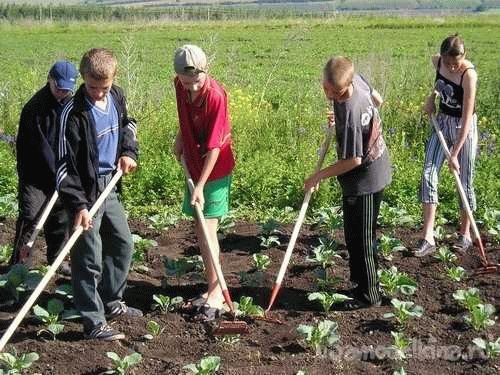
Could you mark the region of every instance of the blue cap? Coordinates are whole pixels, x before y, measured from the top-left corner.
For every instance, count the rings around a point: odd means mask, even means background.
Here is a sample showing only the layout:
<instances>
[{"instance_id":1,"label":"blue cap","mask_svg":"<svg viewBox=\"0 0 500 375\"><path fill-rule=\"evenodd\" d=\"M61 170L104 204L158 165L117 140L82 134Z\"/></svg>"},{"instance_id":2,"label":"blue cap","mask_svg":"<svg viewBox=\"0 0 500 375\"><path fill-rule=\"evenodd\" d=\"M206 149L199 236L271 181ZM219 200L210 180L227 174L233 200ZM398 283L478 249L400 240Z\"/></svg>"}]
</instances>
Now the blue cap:
<instances>
[{"instance_id":1,"label":"blue cap","mask_svg":"<svg viewBox=\"0 0 500 375\"><path fill-rule=\"evenodd\" d=\"M73 64L69 62L64 60L60 60L55 63L52 67L49 72L49 76L54 80L58 89L65 90L73 91L75 86L78 73L76 68Z\"/></svg>"}]
</instances>

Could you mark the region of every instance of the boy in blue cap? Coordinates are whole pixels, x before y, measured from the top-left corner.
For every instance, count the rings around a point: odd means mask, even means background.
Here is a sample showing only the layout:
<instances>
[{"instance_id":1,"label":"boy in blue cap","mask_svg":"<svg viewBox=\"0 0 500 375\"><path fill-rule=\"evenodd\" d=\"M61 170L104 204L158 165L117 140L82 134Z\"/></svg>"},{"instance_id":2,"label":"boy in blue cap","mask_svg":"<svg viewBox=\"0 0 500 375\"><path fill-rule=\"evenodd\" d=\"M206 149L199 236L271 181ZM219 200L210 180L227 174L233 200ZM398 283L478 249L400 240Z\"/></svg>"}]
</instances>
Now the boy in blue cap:
<instances>
[{"instance_id":1,"label":"boy in blue cap","mask_svg":"<svg viewBox=\"0 0 500 375\"><path fill-rule=\"evenodd\" d=\"M17 153L17 165L19 189L18 197L19 213L16 225L16 233L14 243L14 250L10 260L11 264L22 263L29 267L33 266L33 260L32 253L28 253L28 249L24 247L33 232L45 205L55 191L56 131L58 125L57 118L65 104L72 95L78 74L74 65L68 61L60 60L53 65L48 74L46 85L37 92L22 109L20 119L16 145ZM44 231L47 247L47 260L49 264L53 262L62 246L68 231L68 218L65 210L61 202L57 200L44 226ZM70 275L69 265L65 261L61 269L63 274Z\"/></svg>"}]
</instances>

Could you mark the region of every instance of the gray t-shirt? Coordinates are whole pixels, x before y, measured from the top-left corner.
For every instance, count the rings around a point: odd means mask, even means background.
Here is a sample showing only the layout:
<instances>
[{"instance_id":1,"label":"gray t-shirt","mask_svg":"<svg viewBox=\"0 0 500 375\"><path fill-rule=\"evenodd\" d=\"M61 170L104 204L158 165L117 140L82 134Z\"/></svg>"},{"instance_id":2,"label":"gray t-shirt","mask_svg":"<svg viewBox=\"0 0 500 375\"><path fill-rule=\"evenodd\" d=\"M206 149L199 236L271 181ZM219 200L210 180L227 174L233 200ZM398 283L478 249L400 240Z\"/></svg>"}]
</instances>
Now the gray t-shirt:
<instances>
[{"instance_id":1,"label":"gray t-shirt","mask_svg":"<svg viewBox=\"0 0 500 375\"><path fill-rule=\"evenodd\" d=\"M345 196L355 196L375 193L381 190L391 182L391 167L387 148L382 135L381 121L379 113L373 102L371 95L372 90L368 83L359 75L355 74L353 81L353 95L344 102L334 101L334 108L336 124L337 154L339 159L350 159L356 157L362 157L362 164L351 171L338 176L338 180Z\"/></svg>"}]
</instances>

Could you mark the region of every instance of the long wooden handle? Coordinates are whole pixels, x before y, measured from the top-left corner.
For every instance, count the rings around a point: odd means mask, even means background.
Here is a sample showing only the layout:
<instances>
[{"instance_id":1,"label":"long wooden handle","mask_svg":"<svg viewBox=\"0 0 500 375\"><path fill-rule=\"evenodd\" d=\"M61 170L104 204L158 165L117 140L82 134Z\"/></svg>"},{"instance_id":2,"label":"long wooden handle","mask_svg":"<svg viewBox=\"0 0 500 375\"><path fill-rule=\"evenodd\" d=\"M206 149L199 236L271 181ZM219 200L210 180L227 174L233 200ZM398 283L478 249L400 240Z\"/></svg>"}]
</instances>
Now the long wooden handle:
<instances>
[{"instance_id":1,"label":"long wooden handle","mask_svg":"<svg viewBox=\"0 0 500 375\"><path fill-rule=\"evenodd\" d=\"M267 310L270 310L284 277L293 252L294 247L304 220L312 194L312 188L311 190L306 191L300 211L296 222L281 265L275 283ZM333 132L331 127L329 128L325 139L321 147L319 157L315 169L316 174L321 168L328 149L330 145Z\"/></svg>"},{"instance_id":2,"label":"long wooden handle","mask_svg":"<svg viewBox=\"0 0 500 375\"><path fill-rule=\"evenodd\" d=\"M217 277L219 285L222 290L223 296L231 311L233 312L234 310L231 297L230 297L220 263L215 259L215 251L214 247L207 225L202 209L199 203L196 201L194 206L198 222L199 222L202 229L203 235L209 249L209 254L211 262L216 272ZM189 190L192 196L195 187L194 183L190 175L184 158L181 156L181 162L187 182Z\"/></svg>"},{"instance_id":3,"label":"long wooden handle","mask_svg":"<svg viewBox=\"0 0 500 375\"><path fill-rule=\"evenodd\" d=\"M480 242L482 248L482 244L479 231L475 222L472 211L469 204L467 197L463 189L459 174L454 168L450 168L454 177L456 186L460 196L463 206L470 221L473 232L476 239ZM449 161L451 157L451 154L448 147L446 142L437 122L436 118L433 113L431 116L431 122L437 135L447 159ZM484 251L483 249L480 250Z\"/></svg>"},{"instance_id":4,"label":"long wooden handle","mask_svg":"<svg viewBox=\"0 0 500 375\"><path fill-rule=\"evenodd\" d=\"M56 190L51 197L49 201L44 208L41 216L33 232L25 246L31 248L32 248L37 237L39 233L43 227L58 198L58 193Z\"/></svg>"},{"instance_id":5,"label":"long wooden handle","mask_svg":"<svg viewBox=\"0 0 500 375\"><path fill-rule=\"evenodd\" d=\"M72 234L61 251L47 271L47 272L39 283L7 329L0 340L0 352L1 352L17 328L45 288L73 246L76 241L83 231L83 226L78 226ZM118 170L108 184L90 210L89 215L93 217L116 184L122 175L122 171Z\"/></svg>"}]
</instances>

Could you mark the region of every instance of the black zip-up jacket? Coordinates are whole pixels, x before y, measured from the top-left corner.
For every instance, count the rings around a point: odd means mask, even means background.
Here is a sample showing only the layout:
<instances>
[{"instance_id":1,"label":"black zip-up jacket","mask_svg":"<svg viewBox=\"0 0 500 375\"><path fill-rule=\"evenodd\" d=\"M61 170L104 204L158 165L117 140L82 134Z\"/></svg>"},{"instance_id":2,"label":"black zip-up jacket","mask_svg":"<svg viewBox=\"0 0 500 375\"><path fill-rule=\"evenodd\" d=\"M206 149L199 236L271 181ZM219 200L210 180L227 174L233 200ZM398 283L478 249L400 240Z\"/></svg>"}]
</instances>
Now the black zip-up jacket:
<instances>
[{"instance_id":1,"label":"black zip-up jacket","mask_svg":"<svg viewBox=\"0 0 500 375\"><path fill-rule=\"evenodd\" d=\"M54 191L56 182L56 159L57 143L56 136L58 125L58 114L61 112L63 105L58 102L52 94L48 82L44 87L39 90L26 104L23 108L21 113L17 138L16 142L17 168L20 185L32 185L50 195Z\"/></svg>"},{"instance_id":2,"label":"black zip-up jacket","mask_svg":"<svg viewBox=\"0 0 500 375\"><path fill-rule=\"evenodd\" d=\"M60 117L60 127L56 182L58 191L63 202L74 214L83 209L90 209L97 199L99 194L98 183L99 157L97 143L96 126L91 112L86 104L84 84L76 92L74 97L65 106ZM138 155L138 145L136 135L136 124L134 119L128 117L125 98L121 89L117 86L113 85L110 92L113 98L119 118L119 137L117 150L116 163L121 156L128 156L137 161Z\"/></svg>"}]
</instances>

